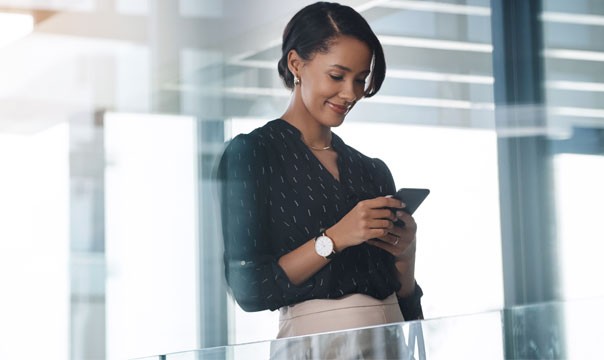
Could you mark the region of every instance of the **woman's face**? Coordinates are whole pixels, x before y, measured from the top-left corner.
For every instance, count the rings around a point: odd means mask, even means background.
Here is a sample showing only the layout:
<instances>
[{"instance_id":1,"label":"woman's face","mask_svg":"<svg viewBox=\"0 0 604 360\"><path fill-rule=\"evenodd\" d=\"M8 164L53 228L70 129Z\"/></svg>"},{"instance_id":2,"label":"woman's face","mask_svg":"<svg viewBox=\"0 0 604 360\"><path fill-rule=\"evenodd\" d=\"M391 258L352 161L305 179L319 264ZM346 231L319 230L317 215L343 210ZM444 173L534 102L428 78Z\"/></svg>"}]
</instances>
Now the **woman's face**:
<instances>
[{"instance_id":1,"label":"woman's face","mask_svg":"<svg viewBox=\"0 0 604 360\"><path fill-rule=\"evenodd\" d=\"M297 90L299 92L297 101L302 101L304 107L309 115L322 126L333 127L339 126L355 103L364 96L365 86L365 81L370 72L372 54L368 46L356 38L345 36L341 36L332 42L327 53L316 53L309 61L303 62L299 70L300 84Z\"/></svg>"}]
</instances>

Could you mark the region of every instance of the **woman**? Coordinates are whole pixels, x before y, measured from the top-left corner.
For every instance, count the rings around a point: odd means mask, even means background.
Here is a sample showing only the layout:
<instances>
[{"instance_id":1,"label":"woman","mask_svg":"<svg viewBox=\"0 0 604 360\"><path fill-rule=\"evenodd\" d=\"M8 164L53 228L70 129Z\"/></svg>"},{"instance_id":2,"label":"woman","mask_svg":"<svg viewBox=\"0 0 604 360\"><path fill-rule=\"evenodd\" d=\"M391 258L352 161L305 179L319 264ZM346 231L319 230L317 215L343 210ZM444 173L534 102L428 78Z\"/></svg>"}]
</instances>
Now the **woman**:
<instances>
[{"instance_id":1,"label":"woman","mask_svg":"<svg viewBox=\"0 0 604 360\"><path fill-rule=\"evenodd\" d=\"M227 281L237 302L245 311L280 310L279 338L418 319L422 317L420 298L422 293L415 281L416 224L413 218L401 210L405 205L390 196L397 191L390 172L382 160L369 158L344 143L331 129L341 124L358 100L376 94L385 78L385 62L381 44L365 20L352 8L334 3L319 2L303 8L290 20L283 34L282 56L278 64L279 74L292 93L290 104L281 117L250 133L235 137L225 151L219 167ZM403 228L393 224L400 219L406 224Z\"/></svg>"}]
</instances>

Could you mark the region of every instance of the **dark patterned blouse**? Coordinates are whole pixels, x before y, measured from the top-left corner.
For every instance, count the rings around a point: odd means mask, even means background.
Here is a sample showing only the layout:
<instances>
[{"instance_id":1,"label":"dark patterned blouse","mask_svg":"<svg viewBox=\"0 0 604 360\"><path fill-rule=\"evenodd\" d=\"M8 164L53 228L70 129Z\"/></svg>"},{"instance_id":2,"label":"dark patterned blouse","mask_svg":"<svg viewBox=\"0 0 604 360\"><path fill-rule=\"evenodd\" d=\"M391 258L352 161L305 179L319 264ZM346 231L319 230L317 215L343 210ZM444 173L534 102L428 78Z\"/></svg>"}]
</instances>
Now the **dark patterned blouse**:
<instances>
[{"instance_id":1,"label":"dark patterned blouse","mask_svg":"<svg viewBox=\"0 0 604 360\"><path fill-rule=\"evenodd\" d=\"M246 311L272 310L311 299L331 299L358 292L382 300L400 289L394 266L394 257L386 251L367 244L350 247L338 254L332 261L304 283L297 286L291 283L277 262L280 257L319 235L321 230L332 226L351 210L360 200L395 194L395 185L389 169L381 160L369 158L344 143L337 135L333 134L332 145L338 156L339 181L333 177L302 141L299 130L282 119L272 121L248 134L236 136L226 148L218 169L221 186L222 219L225 250L224 255L226 279L237 302ZM406 320L421 317L420 290L417 286L413 299L403 299L399 301Z\"/></svg>"}]
</instances>

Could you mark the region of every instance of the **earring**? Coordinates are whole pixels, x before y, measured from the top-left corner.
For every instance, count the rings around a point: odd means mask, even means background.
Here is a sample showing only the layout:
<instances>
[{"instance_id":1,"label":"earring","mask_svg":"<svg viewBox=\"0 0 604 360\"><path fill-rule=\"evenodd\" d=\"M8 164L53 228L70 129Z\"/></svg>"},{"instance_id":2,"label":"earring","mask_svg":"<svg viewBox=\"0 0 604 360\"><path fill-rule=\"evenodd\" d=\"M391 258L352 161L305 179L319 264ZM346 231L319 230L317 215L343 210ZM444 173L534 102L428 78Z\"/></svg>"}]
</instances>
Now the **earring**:
<instances>
[{"instance_id":1,"label":"earring","mask_svg":"<svg viewBox=\"0 0 604 360\"><path fill-rule=\"evenodd\" d=\"M294 80L293 82L295 86L300 84L300 79L296 76L294 76Z\"/></svg>"}]
</instances>

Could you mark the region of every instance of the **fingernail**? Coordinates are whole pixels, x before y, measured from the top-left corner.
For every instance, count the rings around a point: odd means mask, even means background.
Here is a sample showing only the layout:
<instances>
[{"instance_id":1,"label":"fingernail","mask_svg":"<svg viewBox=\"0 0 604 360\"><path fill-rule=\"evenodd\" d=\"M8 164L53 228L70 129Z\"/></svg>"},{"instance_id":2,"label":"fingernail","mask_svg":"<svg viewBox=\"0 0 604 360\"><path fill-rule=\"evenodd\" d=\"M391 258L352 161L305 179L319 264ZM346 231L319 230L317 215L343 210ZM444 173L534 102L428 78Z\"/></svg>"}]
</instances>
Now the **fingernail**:
<instances>
[{"instance_id":1,"label":"fingernail","mask_svg":"<svg viewBox=\"0 0 604 360\"><path fill-rule=\"evenodd\" d=\"M394 196L392 195L387 195L384 197L388 198L392 198Z\"/></svg>"},{"instance_id":2,"label":"fingernail","mask_svg":"<svg viewBox=\"0 0 604 360\"><path fill-rule=\"evenodd\" d=\"M401 211L397 211L396 213L397 217L399 217L403 215L403 212Z\"/></svg>"}]
</instances>

